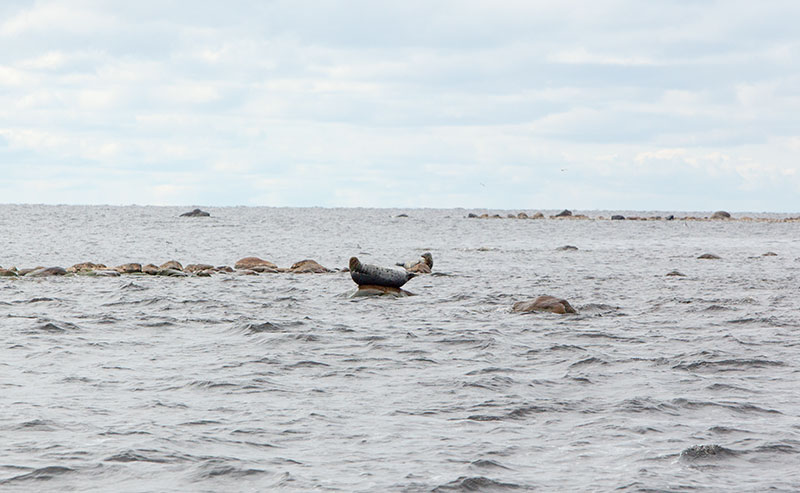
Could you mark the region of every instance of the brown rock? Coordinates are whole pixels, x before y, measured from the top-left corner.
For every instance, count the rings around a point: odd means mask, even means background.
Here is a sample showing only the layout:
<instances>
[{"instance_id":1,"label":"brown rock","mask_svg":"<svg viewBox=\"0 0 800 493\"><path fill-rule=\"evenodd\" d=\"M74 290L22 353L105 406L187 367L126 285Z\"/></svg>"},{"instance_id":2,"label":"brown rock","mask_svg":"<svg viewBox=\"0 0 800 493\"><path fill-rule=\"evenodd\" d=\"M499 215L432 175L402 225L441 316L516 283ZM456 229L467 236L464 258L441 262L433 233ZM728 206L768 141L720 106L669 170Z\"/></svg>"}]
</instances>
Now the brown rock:
<instances>
[{"instance_id":1,"label":"brown rock","mask_svg":"<svg viewBox=\"0 0 800 493\"><path fill-rule=\"evenodd\" d=\"M257 272L277 272L277 265L269 261L261 259L257 257L245 257L236 262L235 269L250 270Z\"/></svg>"},{"instance_id":2,"label":"brown rock","mask_svg":"<svg viewBox=\"0 0 800 493\"><path fill-rule=\"evenodd\" d=\"M531 216L532 219L544 219L545 216L540 212L538 212Z\"/></svg>"},{"instance_id":3,"label":"brown rock","mask_svg":"<svg viewBox=\"0 0 800 493\"><path fill-rule=\"evenodd\" d=\"M212 269L213 271L214 266L207 264L189 264L182 270L189 273L197 273L201 271Z\"/></svg>"},{"instance_id":4,"label":"brown rock","mask_svg":"<svg viewBox=\"0 0 800 493\"><path fill-rule=\"evenodd\" d=\"M685 274L682 273L677 270L674 270L667 273L666 276L672 276L685 277Z\"/></svg>"},{"instance_id":5,"label":"brown rock","mask_svg":"<svg viewBox=\"0 0 800 493\"><path fill-rule=\"evenodd\" d=\"M321 265L315 261L310 259L306 259L295 263L290 267L289 272L294 273L323 273L332 272L331 270Z\"/></svg>"},{"instance_id":6,"label":"brown rock","mask_svg":"<svg viewBox=\"0 0 800 493\"><path fill-rule=\"evenodd\" d=\"M719 259L722 258L714 254L709 253L705 253L697 257L699 259Z\"/></svg>"},{"instance_id":7,"label":"brown rock","mask_svg":"<svg viewBox=\"0 0 800 493\"><path fill-rule=\"evenodd\" d=\"M219 266L214 269L218 272L223 272L230 273L234 272L234 269L228 266Z\"/></svg>"},{"instance_id":8,"label":"brown rock","mask_svg":"<svg viewBox=\"0 0 800 493\"><path fill-rule=\"evenodd\" d=\"M8 269L1 269L0 267L0 277L17 277L17 273L15 271Z\"/></svg>"},{"instance_id":9,"label":"brown rock","mask_svg":"<svg viewBox=\"0 0 800 493\"><path fill-rule=\"evenodd\" d=\"M148 264L144 266L143 266L141 270L144 273L150 275L157 275L159 270L159 267L153 264Z\"/></svg>"},{"instance_id":10,"label":"brown rock","mask_svg":"<svg viewBox=\"0 0 800 493\"><path fill-rule=\"evenodd\" d=\"M432 271L431 267L428 263L424 262L419 262L406 269L409 273L410 272L421 274L430 274Z\"/></svg>"},{"instance_id":11,"label":"brown rock","mask_svg":"<svg viewBox=\"0 0 800 493\"><path fill-rule=\"evenodd\" d=\"M775 253L770 251L765 253L761 256L777 256L777 253Z\"/></svg>"},{"instance_id":12,"label":"brown rock","mask_svg":"<svg viewBox=\"0 0 800 493\"><path fill-rule=\"evenodd\" d=\"M571 306L569 302L564 299L560 299L549 295L545 295L535 298L537 299L522 302L518 302L513 305L512 311L517 312L526 312L545 311L559 314L572 313L576 313L575 309Z\"/></svg>"},{"instance_id":13,"label":"brown rock","mask_svg":"<svg viewBox=\"0 0 800 493\"><path fill-rule=\"evenodd\" d=\"M488 213L484 213L480 215L479 218L483 219L487 219L489 218L489 214Z\"/></svg>"},{"instance_id":14,"label":"brown rock","mask_svg":"<svg viewBox=\"0 0 800 493\"><path fill-rule=\"evenodd\" d=\"M125 274L142 272L142 265L138 263L127 263L118 266L113 269L119 272Z\"/></svg>"},{"instance_id":15,"label":"brown rock","mask_svg":"<svg viewBox=\"0 0 800 493\"><path fill-rule=\"evenodd\" d=\"M402 297L413 296L413 294L400 288L372 285L362 285L348 296L351 298L355 298L369 296L383 296Z\"/></svg>"},{"instance_id":16,"label":"brown rock","mask_svg":"<svg viewBox=\"0 0 800 493\"><path fill-rule=\"evenodd\" d=\"M528 219L529 217L525 212L521 212L517 214L517 218L522 219Z\"/></svg>"},{"instance_id":17,"label":"brown rock","mask_svg":"<svg viewBox=\"0 0 800 493\"><path fill-rule=\"evenodd\" d=\"M180 262L173 260L169 260L171 261L166 262L159 266L159 269L162 270L172 269L173 270L183 271L183 267Z\"/></svg>"},{"instance_id":18,"label":"brown rock","mask_svg":"<svg viewBox=\"0 0 800 493\"><path fill-rule=\"evenodd\" d=\"M90 271L106 269L107 267L103 264L97 264L90 262L82 262L84 263L79 263L67 268L65 272L73 273L77 273L85 271Z\"/></svg>"}]
</instances>

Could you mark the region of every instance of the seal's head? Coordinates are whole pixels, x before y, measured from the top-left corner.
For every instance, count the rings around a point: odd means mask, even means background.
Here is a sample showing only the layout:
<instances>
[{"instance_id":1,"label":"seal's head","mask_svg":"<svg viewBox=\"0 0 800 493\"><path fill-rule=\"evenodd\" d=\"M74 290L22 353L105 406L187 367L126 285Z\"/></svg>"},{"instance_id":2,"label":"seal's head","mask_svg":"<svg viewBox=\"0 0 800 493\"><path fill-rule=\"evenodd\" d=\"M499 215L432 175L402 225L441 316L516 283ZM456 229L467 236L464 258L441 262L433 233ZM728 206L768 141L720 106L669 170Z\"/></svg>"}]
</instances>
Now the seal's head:
<instances>
[{"instance_id":1,"label":"seal's head","mask_svg":"<svg viewBox=\"0 0 800 493\"><path fill-rule=\"evenodd\" d=\"M430 252L425 252L425 253L421 255L428 267L432 268L433 266L433 261L432 256Z\"/></svg>"},{"instance_id":2,"label":"seal's head","mask_svg":"<svg viewBox=\"0 0 800 493\"><path fill-rule=\"evenodd\" d=\"M351 257L349 261L349 268L350 272L359 271L361 266L361 262L356 258L358 257Z\"/></svg>"}]
</instances>

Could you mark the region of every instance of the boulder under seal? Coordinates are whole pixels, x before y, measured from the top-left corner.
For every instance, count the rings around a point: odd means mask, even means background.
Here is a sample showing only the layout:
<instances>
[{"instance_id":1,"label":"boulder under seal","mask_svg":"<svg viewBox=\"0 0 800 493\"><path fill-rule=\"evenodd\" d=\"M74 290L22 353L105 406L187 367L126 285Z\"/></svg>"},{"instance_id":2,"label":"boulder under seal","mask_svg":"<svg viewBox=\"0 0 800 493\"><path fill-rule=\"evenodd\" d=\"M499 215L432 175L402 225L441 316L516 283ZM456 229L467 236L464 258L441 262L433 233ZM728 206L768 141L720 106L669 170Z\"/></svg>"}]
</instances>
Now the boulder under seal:
<instances>
[{"instance_id":1,"label":"boulder under seal","mask_svg":"<svg viewBox=\"0 0 800 493\"><path fill-rule=\"evenodd\" d=\"M354 282L360 286L366 285L396 288L402 287L407 281L416 276L416 273L410 272L404 270L377 266L361 263L357 257L351 257L349 261L349 268L351 276Z\"/></svg>"}]
</instances>

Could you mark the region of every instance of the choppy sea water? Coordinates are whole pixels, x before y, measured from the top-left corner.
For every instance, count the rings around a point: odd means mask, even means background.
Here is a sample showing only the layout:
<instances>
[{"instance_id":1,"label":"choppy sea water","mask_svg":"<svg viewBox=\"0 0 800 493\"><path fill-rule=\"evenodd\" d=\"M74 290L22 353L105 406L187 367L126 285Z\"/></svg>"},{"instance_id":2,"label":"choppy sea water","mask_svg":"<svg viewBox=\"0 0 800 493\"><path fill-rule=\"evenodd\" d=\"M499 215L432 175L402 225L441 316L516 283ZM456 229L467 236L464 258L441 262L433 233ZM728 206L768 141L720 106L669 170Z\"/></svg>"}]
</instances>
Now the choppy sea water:
<instances>
[{"instance_id":1,"label":"choppy sea water","mask_svg":"<svg viewBox=\"0 0 800 493\"><path fill-rule=\"evenodd\" d=\"M187 208L35 206L0 205L0 266L68 266L80 262L203 263L231 265L244 256L258 256L284 266L309 257L330 268L344 268L350 255L381 266L432 252L435 274L412 279L405 287L419 296L397 299L339 297L354 286L347 273L173 278L139 276L0 279L0 490L17 491L594 491L795 491L800 489L800 321L798 223L467 219L467 210L208 208L211 218L178 218ZM564 297L580 312L576 315L511 313L512 304L542 294ZM719 260L696 259L707 252L721 256ZM685 277L665 276L677 268ZM579 250L555 250L569 243Z\"/></svg>"}]
</instances>

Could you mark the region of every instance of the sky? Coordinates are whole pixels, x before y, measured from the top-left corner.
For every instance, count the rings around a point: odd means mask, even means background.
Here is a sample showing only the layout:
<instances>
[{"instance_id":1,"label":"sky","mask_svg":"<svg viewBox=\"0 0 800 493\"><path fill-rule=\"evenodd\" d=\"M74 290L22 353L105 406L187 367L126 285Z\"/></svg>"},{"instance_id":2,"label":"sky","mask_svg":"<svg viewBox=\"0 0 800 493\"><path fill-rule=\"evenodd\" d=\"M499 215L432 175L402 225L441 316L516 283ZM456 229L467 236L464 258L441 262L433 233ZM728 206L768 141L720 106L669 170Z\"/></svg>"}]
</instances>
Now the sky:
<instances>
[{"instance_id":1,"label":"sky","mask_svg":"<svg viewBox=\"0 0 800 493\"><path fill-rule=\"evenodd\" d=\"M160 1L0 1L0 203L281 206L615 210L800 212L800 2L793 0L536 1L408 0L397 2L368 0Z\"/></svg>"}]
</instances>

